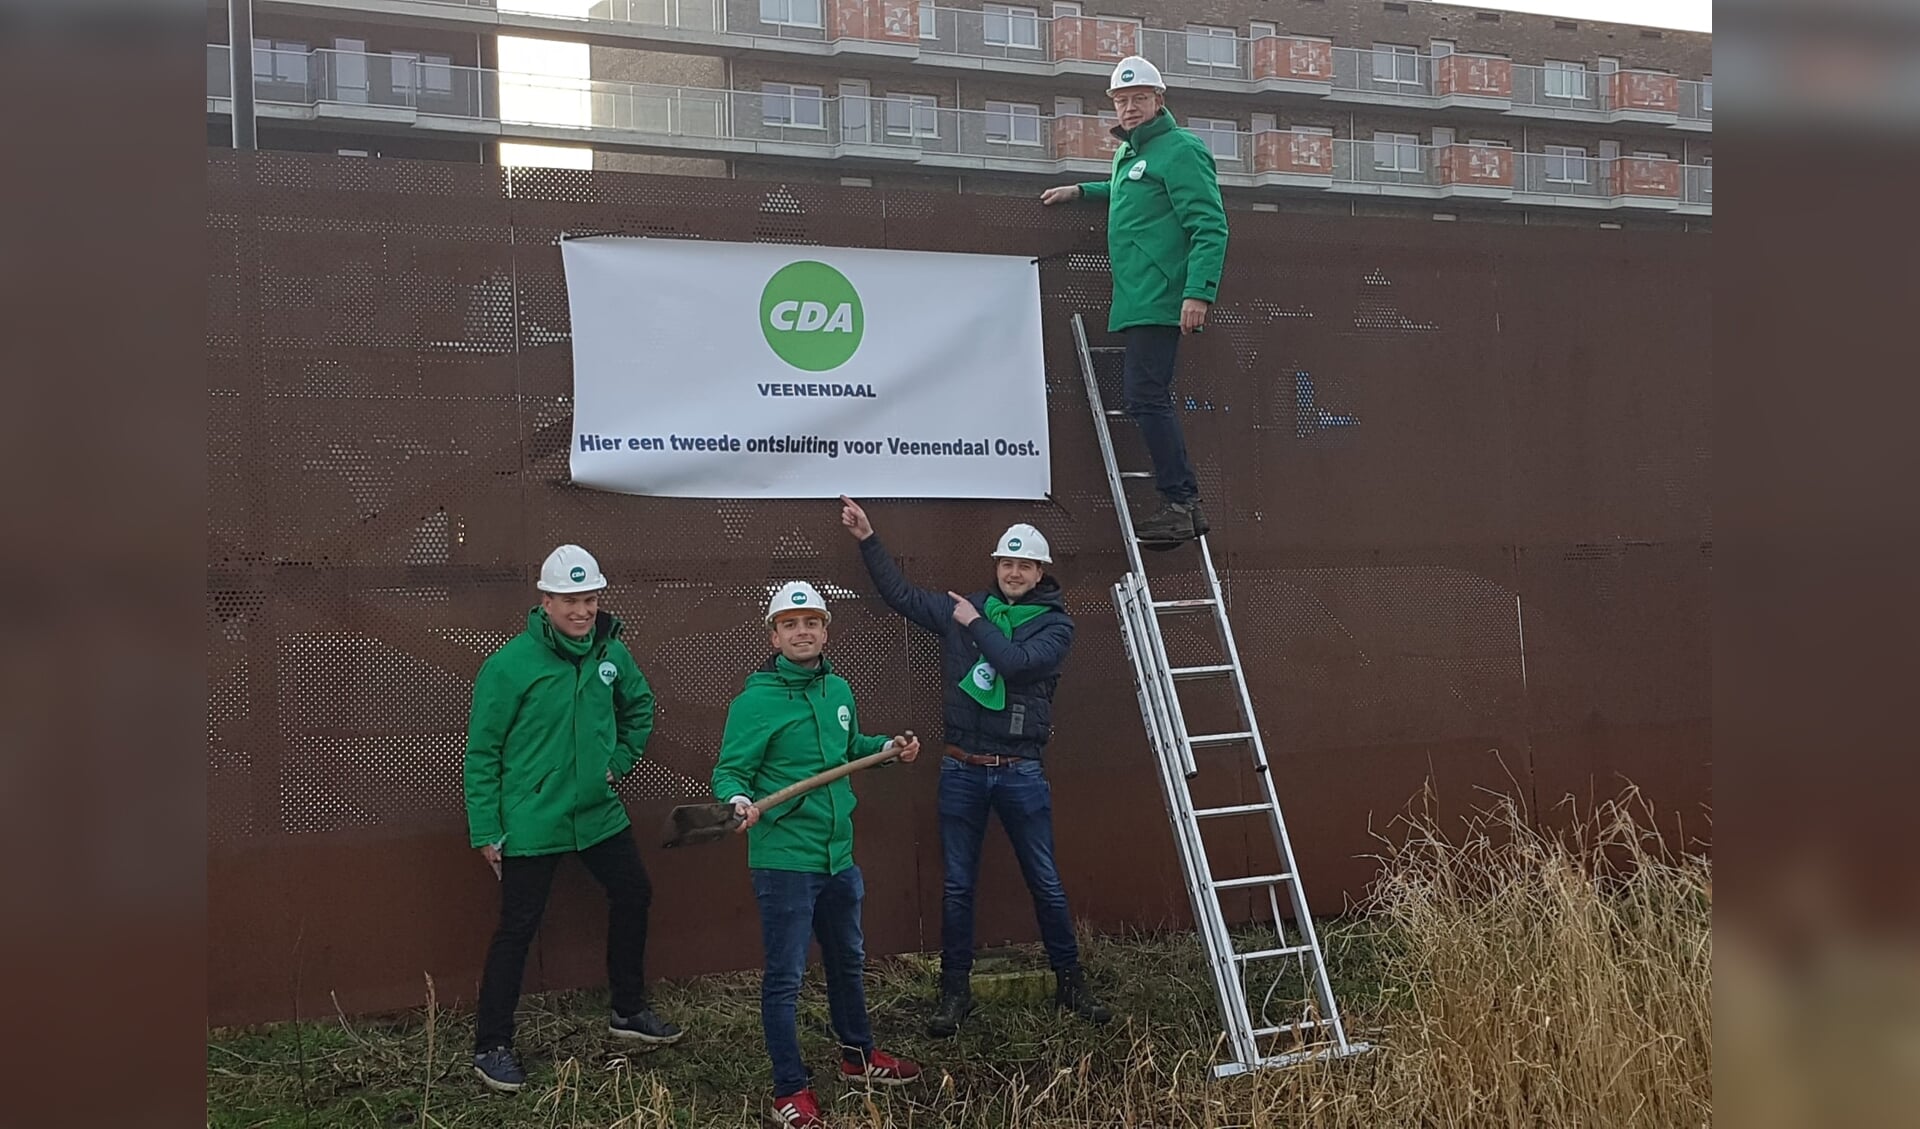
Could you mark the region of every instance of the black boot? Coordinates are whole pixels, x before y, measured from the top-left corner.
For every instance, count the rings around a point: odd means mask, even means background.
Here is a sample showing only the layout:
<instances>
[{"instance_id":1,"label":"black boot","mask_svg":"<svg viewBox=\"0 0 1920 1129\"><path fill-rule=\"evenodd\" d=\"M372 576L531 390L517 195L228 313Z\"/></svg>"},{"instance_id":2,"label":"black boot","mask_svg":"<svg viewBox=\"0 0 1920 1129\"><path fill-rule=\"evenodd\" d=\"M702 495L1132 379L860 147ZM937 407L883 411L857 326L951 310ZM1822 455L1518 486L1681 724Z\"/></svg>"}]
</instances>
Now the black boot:
<instances>
[{"instance_id":1,"label":"black boot","mask_svg":"<svg viewBox=\"0 0 1920 1129\"><path fill-rule=\"evenodd\" d=\"M1095 1024L1104 1024L1112 1018L1112 1011L1090 992L1083 969L1076 967L1056 971L1057 988L1056 995L1056 1006L1073 1012L1083 1019Z\"/></svg>"},{"instance_id":2,"label":"black boot","mask_svg":"<svg viewBox=\"0 0 1920 1129\"><path fill-rule=\"evenodd\" d=\"M1161 544L1171 544L1193 540L1205 531L1198 524L1205 519L1199 517L1197 503L1183 503L1165 502L1156 512L1140 520L1135 526L1135 535L1140 541Z\"/></svg>"},{"instance_id":3,"label":"black boot","mask_svg":"<svg viewBox=\"0 0 1920 1129\"><path fill-rule=\"evenodd\" d=\"M973 1010L969 978L943 976L939 1000L936 1009L927 1026L927 1035L937 1038L947 1038L956 1035L963 1021Z\"/></svg>"}]
</instances>

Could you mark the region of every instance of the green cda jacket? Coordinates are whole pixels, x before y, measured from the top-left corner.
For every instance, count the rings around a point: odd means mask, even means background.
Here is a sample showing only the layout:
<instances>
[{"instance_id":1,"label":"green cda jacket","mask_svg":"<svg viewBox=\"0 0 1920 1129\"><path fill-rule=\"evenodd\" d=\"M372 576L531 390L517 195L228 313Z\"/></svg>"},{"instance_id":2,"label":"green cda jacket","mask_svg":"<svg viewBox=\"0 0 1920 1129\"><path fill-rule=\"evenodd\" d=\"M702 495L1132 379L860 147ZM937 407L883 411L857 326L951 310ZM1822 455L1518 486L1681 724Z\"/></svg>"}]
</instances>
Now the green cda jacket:
<instances>
[{"instance_id":1,"label":"green cda jacket","mask_svg":"<svg viewBox=\"0 0 1920 1129\"><path fill-rule=\"evenodd\" d=\"M720 755L712 776L714 795L724 802L740 794L757 800L781 788L845 762L879 751L890 738L860 734L851 690L845 679L833 674L824 656L817 670L801 667L776 653L746 679L744 689L730 704ZM857 802L849 779L845 777L765 812L747 833L752 868L835 874L853 865L852 812Z\"/></svg>"},{"instance_id":2,"label":"green cda jacket","mask_svg":"<svg viewBox=\"0 0 1920 1129\"><path fill-rule=\"evenodd\" d=\"M602 610L581 658L572 658L563 637L537 605L529 612L526 629L489 658L476 676L463 773L472 847L501 843L505 856L528 856L582 850L629 828L629 816L606 776L624 777L640 759L653 726L654 695L626 645L620 641L621 621Z\"/></svg>"},{"instance_id":3,"label":"green cda jacket","mask_svg":"<svg viewBox=\"0 0 1920 1129\"><path fill-rule=\"evenodd\" d=\"M1078 185L1084 198L1109 204L1108 238L1113 290L1108 330L1116 332L1138 325L1178 326L1183 300L1192 297L1212 304L1216 299L1226 251L1228 229L1213 158L1202 139L1176 124L1171 113L1163 107L1156 116L1130 132L1114 129L1123 140L1115 155L1109 180Z\"/></svg>"}]
</instances>

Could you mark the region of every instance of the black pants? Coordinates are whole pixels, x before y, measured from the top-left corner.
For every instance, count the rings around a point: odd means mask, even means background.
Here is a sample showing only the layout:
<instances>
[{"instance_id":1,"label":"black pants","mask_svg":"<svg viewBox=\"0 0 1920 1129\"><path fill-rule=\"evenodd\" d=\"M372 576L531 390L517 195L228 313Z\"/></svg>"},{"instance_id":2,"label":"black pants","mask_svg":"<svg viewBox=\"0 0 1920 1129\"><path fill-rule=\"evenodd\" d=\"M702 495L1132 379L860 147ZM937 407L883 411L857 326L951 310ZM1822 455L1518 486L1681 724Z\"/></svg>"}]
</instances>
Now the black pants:
<instances>
[{"instance_id":1,"label":"black pants","mask_svg":"<svg viewBox=\"0 0 1920 1129\"><path fill-rule=\"evenodd\" d=\"M1172 392L1181 333L1178 326L1135 326L1124 331L1123 390L1127 411L1138 426L1154 468L1157 490L1168 502L1185 503L1197 500L1199 493L1196 477L1189 459L1180 422L1174 410Z\"/></svg>"},{"instance_id":2,"label":"black pants","mask_svg":"<svg viewBox=\"0 0 1920 1129\"><path fill-rule=\"evenodd\" d=\"M478 1001L475 1044L476 1053L513 1044L514 1012L519 998L528 950L539 927L558 864L568 853L508 858L502 859L500 923L488 950ZM630 829L625 830L577 854L592 875L606 890L609 911L607 965L613 1011L625 1017L645 1008L644 965L651 887Z\"/></svg>"}]
</instances>

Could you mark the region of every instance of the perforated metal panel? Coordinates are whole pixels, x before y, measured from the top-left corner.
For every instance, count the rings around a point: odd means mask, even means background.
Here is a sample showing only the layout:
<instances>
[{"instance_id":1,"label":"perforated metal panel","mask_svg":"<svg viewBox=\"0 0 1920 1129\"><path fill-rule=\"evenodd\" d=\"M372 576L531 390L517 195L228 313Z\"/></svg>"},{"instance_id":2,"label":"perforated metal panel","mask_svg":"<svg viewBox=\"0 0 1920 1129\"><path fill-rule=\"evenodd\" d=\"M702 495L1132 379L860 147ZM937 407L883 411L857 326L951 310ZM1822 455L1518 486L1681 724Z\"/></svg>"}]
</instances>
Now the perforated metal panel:
<instances>
[{"instance_id":1,"label":"perforated metal panel","mask_svg":"<svg viewBox=\"0 0 1920 1129\"><path fill-rule=\"evenodd\" d=\"M937 589L981 587L993 538L1011 521L1032 520L1048 534L1078 627L1050 752L1060 858L1075 912L1102 926L1180 922L1187 911L1107 591L1124 565L1066 322L1074 311L1102 329L1110 284L1098 212L1005 196L919 194L814 185L220 152L209 162L208 797L214 1021L250 1021L341 1005L352 1012L413 1004L425 970L449 1003L470 992L493 916L494 880L466 848L459 765L473 672L524 623L540 558L562 540L589 545L611 578L606 600L658 695L658 729L642 768L620 786L644 842L672 802L703 796L728 701L768 649L759 621L771 584L801 576L822 584L834 609L832 658L856 689L866 729L939 735L941 679L934 642L881 607L830 502L653 500L579 490L566 481L572 361L558 239L564 232L1019 254L1040 257L1056 493L1047 505L865 499L884 540L918 582ZM1685 237L1236 213L1226 279L1207 334L1184 339L1176 398L1201 481L1247 670L1312 892L1329 911L1365 884L1371 838L1430 776L1455 810L1489 786L1547 801L1630 775L1666 809L1694 816L1707 794L1710 365L1706 247ZM859 856L868 873L870 950L937 948L939 864L931 759L860 781ZM663 975L756 965L758 935L738 843L648 858L657 890L651 966ZM601 940L591 885L565 879L528 977L530 990L596 980ZM990 836L979 918L982 943L1033 937L1030 905L999 835ZM1163 598L1199 586L1176 554L1154 581ZM1107 356L1100 374L1118 403L1118 361ZM1122 459L1145 456L1122 427Z\"/></svg>"}]
</instances>

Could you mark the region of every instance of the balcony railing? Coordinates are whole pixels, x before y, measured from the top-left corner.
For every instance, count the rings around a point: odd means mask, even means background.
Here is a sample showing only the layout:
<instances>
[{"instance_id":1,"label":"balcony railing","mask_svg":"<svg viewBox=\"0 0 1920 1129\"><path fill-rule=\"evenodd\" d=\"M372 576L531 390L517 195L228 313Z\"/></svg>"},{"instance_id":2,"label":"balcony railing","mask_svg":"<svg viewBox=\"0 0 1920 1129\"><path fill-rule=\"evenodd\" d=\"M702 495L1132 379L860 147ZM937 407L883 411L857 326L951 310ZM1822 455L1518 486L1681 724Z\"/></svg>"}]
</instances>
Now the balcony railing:
<instances>
[{"instance_id":1,"label":"balcony railing","mask_svg":"<svg viewBox=\"0 0 1920 1129\"><path fill-rule=\"evenodd\" d=\"M1711 207L1713 203L1712 172L1712 165L1684 167L1684 198L1686 203Z\"/></svg>"},{"instance_id":2,"label":"balcony railing","mask_svg":"<svg viewBox=\"0 0 1920 1129\"><path fill-rule=\"evenodd\" d=\"M1713 118L1712 103L1712 81L1680 80L1679 85L1679 118L1684 121L1711 123Z\"/></svg>"},{"instance_id":3,"label":"balcony railing","mask_svg":"<svg viewBox=\"0 0 1920 1129\"><path fill-rule=\"evenodd\" d=\"M478 68L427 63L409 55L392 55L322 49L299 52L255 48L253 55L256 102L314 107L332 105L398 109L449 117L498 120L500 72ZM231 97L229 53L226 45L208 45L209 97Z\"/></svg>"},{"instance_id":4,"label":"balcony railing","mask_svg":"<svg viewBox=\"0 0 1920 1129\"><path fill-rule=\"evenodd\" d=\"M425 65L410 57L318 49L306 52L255 51L256 100L265 106L334 107L335 116L379 118L390 111L496 123L508 133L525 126L529 137L552 138L554 130L576 130L583 141L693 151L765 147L760 151L829 159L845 156L1097 178L1117 147L1109 115L1048 115L1032 104L996 110L943 107L907 96L833 96L820 87L776 85L760 90L722 90L508 73L470 67ZM1711 168L1662 159L1519 153L1503 147L1472 145L1427 146L1408 139L1347 140L1310 131L1198 129L1224 179L1242 186L1276 183L1364 191L1414 190L1410 194L1508 196L1516 192L1611 201L1629 198L1711 207ZM208 97L228 97L227 47L208 46Z\"/></svg>"}]
</instances>

